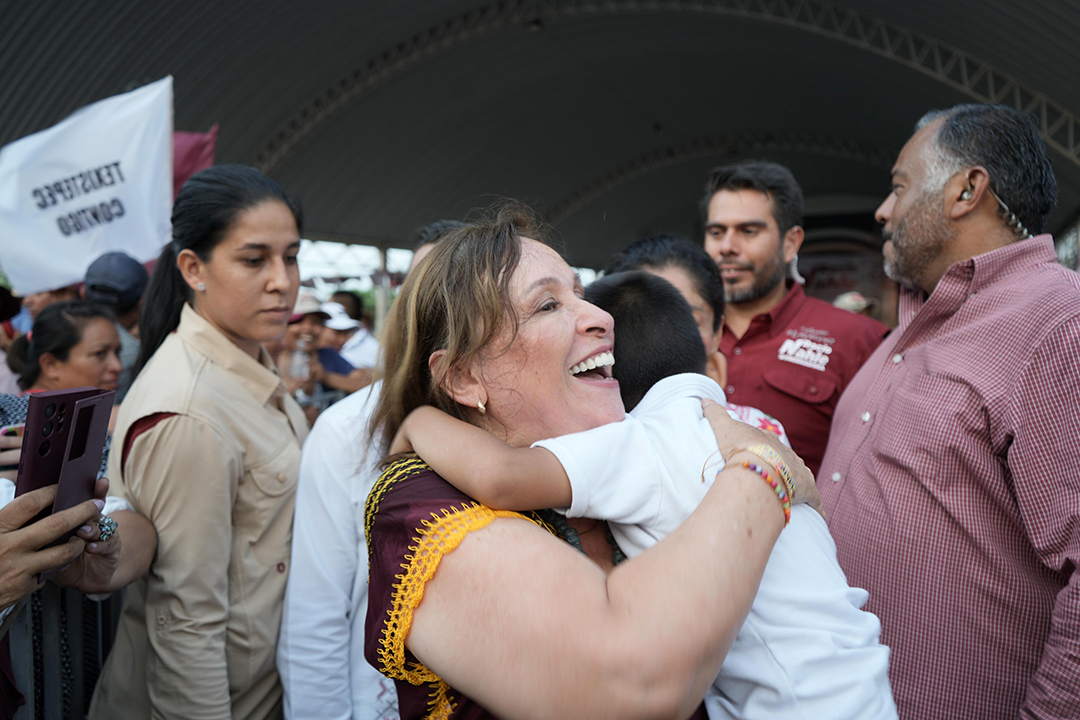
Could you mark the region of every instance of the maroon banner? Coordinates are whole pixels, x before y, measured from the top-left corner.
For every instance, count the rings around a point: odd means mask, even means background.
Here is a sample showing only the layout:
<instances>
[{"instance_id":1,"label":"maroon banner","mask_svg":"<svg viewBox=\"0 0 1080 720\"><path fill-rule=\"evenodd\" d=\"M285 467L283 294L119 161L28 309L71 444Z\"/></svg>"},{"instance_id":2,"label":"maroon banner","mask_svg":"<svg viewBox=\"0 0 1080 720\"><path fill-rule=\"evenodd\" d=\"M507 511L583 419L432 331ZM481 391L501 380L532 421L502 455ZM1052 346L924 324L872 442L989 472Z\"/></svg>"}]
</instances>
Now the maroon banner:
<instances>
[{"instance_id":1,"label":"maroon banner","mask_svg":"<svg viewBox=\"0 0 1080 720\"><path fill-rule=\"evenodd\" d=\"M198 133L179 131L173 133L173 194L175 199L181 187L186 180L197 172L213 165L219 128L219 124L214 124L207 133Z\"/></svg>"}]
</instances>

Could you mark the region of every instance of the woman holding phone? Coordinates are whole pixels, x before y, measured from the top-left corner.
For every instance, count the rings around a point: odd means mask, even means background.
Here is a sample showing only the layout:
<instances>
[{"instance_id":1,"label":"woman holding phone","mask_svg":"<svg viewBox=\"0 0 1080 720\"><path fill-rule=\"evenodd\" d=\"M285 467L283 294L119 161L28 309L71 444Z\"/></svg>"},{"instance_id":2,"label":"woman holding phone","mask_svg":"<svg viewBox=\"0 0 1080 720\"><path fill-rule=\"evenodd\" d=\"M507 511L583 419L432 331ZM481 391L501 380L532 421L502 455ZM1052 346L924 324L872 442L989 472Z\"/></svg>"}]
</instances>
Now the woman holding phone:
<instances>
[{"instance_id":1,"label":"woman holding phone","mask_svg":"<svg viewBox=\"0 0 1080 720\"><path fill-rule=\"evenodd\" d=\"M29 623L43 611L35 604L30 613L18 614L19 601L42 587L41 573L52 572L51 582L87 593L110 593L123 587L146 572L157 545L153 527L120 498L107 498L108 482L103 476L110 445L107 437L94 499L33 522L38 515L52 506L58 490L54 483L14 498L16 476L21 457L22 429L26 421L29 397L37 392L90 386L114 390L121 366L116 352L120 344L111 315L103 308L79 301L56 302L40 311L30 334L15 339L8 347L7 365L20 376L21 395L0 394L0 424L6 432L0 433L0 515L0 632L5 635L0 648L0 669L6 665L6 630L14 623ZM7 672L0 674L0 702L11 708L17 703L18 690ZM76 536L56 547L47 546L74 530ZM85 622L92 625L99 620L95 612ZM61 633L78 632L78 628L68 628Z\"/></svg>"},{"instance_id":2,"label":"woman holding phone","mask_svg":"<svg viewBox=\"0 0 1080 720\"><path fill-rule=\"evenodd\" d=\"M9 346L7 360L8 367L19 375L23 396L0 395L0 425L6 427L25 423L29 396L37 392L90 386L102 389L115 389L121 366L118 356L119 342L112 316L107 309L80 301L66 301L46 306L38 314L30 334L15 339ZM76 544L75 560L58 558L56 568L67 566L63 571L52 576L53 582L91 593L106 593L120 589L144 573L153 555L156 544L153 528L121 498L105 501L103 518L93 517L79 526L77 537L85 544L85 555ZM14 481L20 455L21 436L0 437L0 466L13 469L0 471L0 508L11 502L15 491ZM19 566L27 577L41 572L37 567L49 554L41 554L35 563L10 562L3 567L13 572ZM23 577L20 582L5 587L21 587L31 591L41 586L39 580ZM36 505L55 493L55 487L34 496L34 500L23 501ZM111 443L107 437L99 477L103 478ZM99 482L98 497L103 499L109 483L102 478ZM13 533L22 524L11 527L0 521L0 532ZM121 534L130 540L125 548L120 541ZM18 509L10 511L20 517Z\"/></svg>"},{"instance_id":3,"label":"woman holding phone","mask_svg":"<svg viewBox=\"0 0 1080 720\"><path fill-rule=\"evenodd\" d=\"M293 508L302 441L308 429L303 413L284 386L264 345L285 333L299 286L300 209L273 180L247 166L223 165L194 174L181 188L172 213L173 240L163 249L149 284L140 318L141 344L135 379L122 406L116 427L117 449L110 458L111 489L151 520L158 534L158 551L148 574L129 588L114 648L103 671L89 713L90 718L143 717L228 717L254 720L281 715L281 687L273 661L289 561Z\"/></svg>"}]
</instances>

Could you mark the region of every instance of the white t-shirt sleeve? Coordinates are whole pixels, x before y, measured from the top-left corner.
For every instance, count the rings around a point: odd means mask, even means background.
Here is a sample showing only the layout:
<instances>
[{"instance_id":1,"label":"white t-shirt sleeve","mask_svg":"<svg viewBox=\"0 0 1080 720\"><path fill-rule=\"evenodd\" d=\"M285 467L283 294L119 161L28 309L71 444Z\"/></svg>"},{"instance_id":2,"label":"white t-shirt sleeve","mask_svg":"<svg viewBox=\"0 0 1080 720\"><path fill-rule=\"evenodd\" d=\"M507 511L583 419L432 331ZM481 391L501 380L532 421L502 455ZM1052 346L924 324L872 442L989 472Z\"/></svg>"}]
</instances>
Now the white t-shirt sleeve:
<instances>
[{"instance_id":1,"label":"white t-shirt sleeve","mask_svg":"<svg viewBox=\"0 0 1080 720\"><path fill-rule=\"evenodd\" d=\"M650 438L640 421L628 416L622 421L577 433L534 443L533 447L542 447L553 453L562 465L569 479L572 492L572 503L565 513L568 517L586 517L633 525L649 524L656 516L662 503L663 487L659 464Z\"/></svg>"}]
</instances>

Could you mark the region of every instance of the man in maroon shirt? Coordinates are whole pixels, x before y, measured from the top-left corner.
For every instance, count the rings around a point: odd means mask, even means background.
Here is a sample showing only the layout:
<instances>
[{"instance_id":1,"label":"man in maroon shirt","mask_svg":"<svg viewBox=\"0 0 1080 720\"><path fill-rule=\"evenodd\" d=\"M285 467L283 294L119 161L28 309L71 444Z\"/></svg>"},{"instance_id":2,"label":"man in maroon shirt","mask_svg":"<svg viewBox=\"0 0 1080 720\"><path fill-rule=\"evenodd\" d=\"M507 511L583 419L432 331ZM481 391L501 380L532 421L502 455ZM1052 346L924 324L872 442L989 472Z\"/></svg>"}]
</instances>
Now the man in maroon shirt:
<instances>
[{"instance_id":1,"label":"man in maroon shirt","mask_svg":"<svg viewBox=\"0 0 1080 720\"><path fill-rule=\"evenodd\" d=\"M803 238L801 189L788 169L772 163L754 161L719 167L710 172L702 205L706 224L705 249L719 265L725 286L725 321L720 347L728 366L726 393L732 403L757 407L782 422L794 448L813 472L817 473L825 448L833 412L843 390L889 329L875 320L840 309L805 294L800 282L785 282L785 268L792 267Z\"/></svg>"},{"instance_id":2,"label":"man in maroon shirt","mask_svg":"<svg viewBox=\"0 0 1080 720\"><path fill-rule=\"evenodd\" d=\"M1051 236L1038 235L1056 202L1057 186L1044 143L1028 115L1001 105L963 105L924 116L893 168L893 190L876 213L884 228L885 271L901 284L900 325L859 371L838 405L818 483L842 564L851 584L869 590L867 608L882 620L882 642L891 647L890 678L902 720L1080 719L1080 275L1058 266Z\"/></svg>"}]
</instances>

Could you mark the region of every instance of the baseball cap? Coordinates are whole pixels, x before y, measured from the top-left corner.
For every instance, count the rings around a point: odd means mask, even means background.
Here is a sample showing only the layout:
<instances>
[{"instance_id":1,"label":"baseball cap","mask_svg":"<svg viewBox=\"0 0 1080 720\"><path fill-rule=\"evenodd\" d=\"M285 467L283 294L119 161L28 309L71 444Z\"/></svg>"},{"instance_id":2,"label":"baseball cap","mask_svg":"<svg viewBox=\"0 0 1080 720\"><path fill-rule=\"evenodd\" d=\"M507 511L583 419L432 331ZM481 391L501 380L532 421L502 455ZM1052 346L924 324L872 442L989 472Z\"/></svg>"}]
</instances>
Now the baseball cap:
<instances>
[{"instance_id":1,"label":"baseball cap","mask_svg":"<svg viewBox=\"0 0 1080 720\"><path fill-rule=\"evenodd\" d=\"M348 315L343 305L335 302L328 302L321 305L322 312L329 316L324 325L333 330L342 331L359 328L360 323Z\"/></svg>"},{"instance_id":2,"label":"baseball cap","mask_svg":"<svg viewBox=\"0 0 1080 720\"><path fill-rule=\"evenodd\" d=\"M85 277L86 297L89 301L115 307L133 307L144 293L148 283L148 275L146 269L135 259L123 252L113 251L104 254L93 261L87 269Z\"/></svg>"},{"instance_id":3,"label":"baseball cap","mask_svg":"<svg viewBox=\"0 0 1080 720\"><path fill-rule=\"evenodd\" d=\"M309 291L302 290L298 295L297 300L290 318L290 323L299 321L304 315L313 314L328 316L328 313L322 310L322 305L314 294Z\"/></svg>"}]
</instances>

